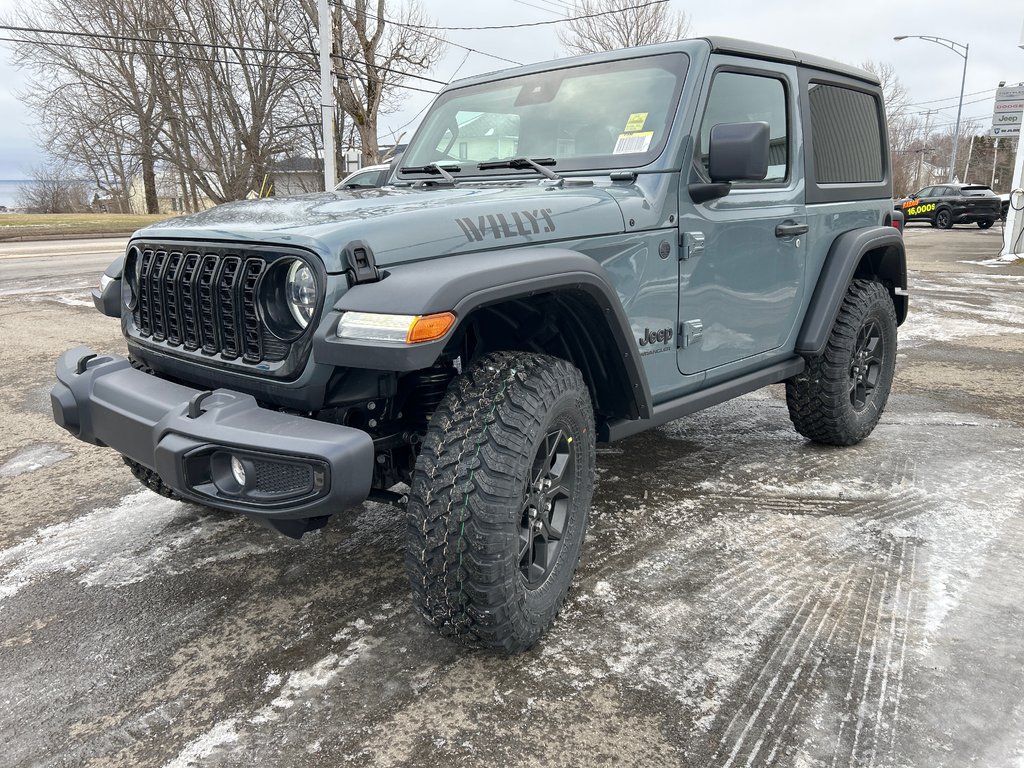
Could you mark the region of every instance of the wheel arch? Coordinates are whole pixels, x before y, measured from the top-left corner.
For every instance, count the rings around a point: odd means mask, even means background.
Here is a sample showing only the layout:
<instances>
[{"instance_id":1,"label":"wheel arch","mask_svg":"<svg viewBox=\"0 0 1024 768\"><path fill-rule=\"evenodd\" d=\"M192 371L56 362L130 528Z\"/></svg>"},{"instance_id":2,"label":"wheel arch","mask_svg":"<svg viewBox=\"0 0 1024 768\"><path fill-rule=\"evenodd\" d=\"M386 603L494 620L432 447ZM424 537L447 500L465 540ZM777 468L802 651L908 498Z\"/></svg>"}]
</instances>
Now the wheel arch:
<instances>
[{"instance_id":1,"label":"wheel arch","mask_svg":"<svg viewBox=\"0 0 1024 768\"><path fill-rule=\"evenodd\" d=\"M581 370L600 418L646 418L651 413L651 396L631 327L607 271L591 257L565 248L527 248L457 255L385 268L382 280L355 285L335 303L335 318L322 325L315 347L316 361L341 366L403 372L428 369L446 354L453 356L475 350L475 356L502 350L535 351L562 357ZM341 313L348 311L422 315L447 311L456 313L457 324L439 341L408 346L372 344L338 339L334 331Z\"/></svg>"},{"instance_id":2,"label":"wheel arch","mask_svg":"<svg viewBox=\"0 0 1024 768\"><path fill-rule=\"evenodd\" d=\"M805 355L818 355L822 353L850 282L856 278L877 280L886 286L893 302L898 324L902 324L908 313L908 304L905 245L901 233L893 227L877 226L848 231L840 235L833 241L821 271L796 343L796 352Z\"/></svg>"}]
</instances>

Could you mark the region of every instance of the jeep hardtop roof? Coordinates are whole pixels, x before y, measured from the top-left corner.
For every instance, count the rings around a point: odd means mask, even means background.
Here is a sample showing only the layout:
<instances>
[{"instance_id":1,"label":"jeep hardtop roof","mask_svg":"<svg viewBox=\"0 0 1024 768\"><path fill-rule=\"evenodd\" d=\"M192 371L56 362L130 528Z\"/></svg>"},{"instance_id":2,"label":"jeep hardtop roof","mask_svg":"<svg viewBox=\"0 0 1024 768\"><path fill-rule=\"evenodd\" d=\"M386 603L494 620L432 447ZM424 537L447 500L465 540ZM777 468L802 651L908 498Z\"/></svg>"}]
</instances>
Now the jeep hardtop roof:
<instances>
[{"instance_id":1,"label":"jeep hardtop roof","mask_svg":"<svg viewBox=\"0 0 1024 768\"><path fill-rule=\"evenodd\" d=\"M498 70L454 81L443 90L458 88L521 74L560 69L587 63L594 63L635 57L638 51L643 51L642 56L676 52L693 53L696 46L703 44L710 47L710 52L795 65L846 76L876 86L881 84L876 76L860 68L822 57L785 48L721 36L708 36L670 42L595 53Z\"/></svg>"}]
</instances>

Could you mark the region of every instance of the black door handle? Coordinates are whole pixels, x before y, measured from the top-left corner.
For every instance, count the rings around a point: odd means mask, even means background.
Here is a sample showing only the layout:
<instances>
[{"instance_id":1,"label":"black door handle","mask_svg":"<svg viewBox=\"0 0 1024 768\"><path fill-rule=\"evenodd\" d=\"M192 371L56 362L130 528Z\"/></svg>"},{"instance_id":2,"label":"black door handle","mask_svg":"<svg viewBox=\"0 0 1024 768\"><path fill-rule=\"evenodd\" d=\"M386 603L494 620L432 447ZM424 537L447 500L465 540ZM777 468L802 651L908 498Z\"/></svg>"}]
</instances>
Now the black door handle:
<instances>
[{"instance_id":1,"label":"black door handle","mask_svg":"<svg viewBox=\"0 0 1024 768\"><path fill-rule=\"evenodd\" d=\"M787 223L776 225L775 232L775 236L780 238L799 235L807 233L809 229L808 224Z\"/></svg>"}]
</instances>

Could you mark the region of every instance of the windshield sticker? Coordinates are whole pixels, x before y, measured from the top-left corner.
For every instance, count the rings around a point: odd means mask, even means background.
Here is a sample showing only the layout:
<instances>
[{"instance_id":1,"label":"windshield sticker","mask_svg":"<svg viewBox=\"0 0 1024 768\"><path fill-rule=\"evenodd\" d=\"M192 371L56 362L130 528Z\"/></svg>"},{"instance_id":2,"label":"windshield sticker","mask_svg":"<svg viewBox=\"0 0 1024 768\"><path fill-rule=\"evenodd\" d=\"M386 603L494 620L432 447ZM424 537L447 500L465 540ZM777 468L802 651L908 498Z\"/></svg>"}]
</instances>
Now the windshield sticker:
<instances>
[{"instance_id":1,"label":"windshield sticker","mask_svg":"<svg viewBox=\"0 0 1024 768\"><path fill-rule=\"evenodd\" d=\"M642 113L631 113L627 121L623 133L631 133L641 131L645 124L648 115L647 111Z\"/></svg>"},{"instance_id":2,"label":"windshield sticker","mask_svg":"<svg viewBox=\"0 0 1024 768\"><path fill-rule=\"evenodd\" d=\"M614 155L633 153L642 153L648 151L651 144L654 133L653 131L646 131L647 132L627 133L619 134L613 152Z\"/></svg>"},{"instance_id":3,"label":"windshield sticker","mask_svg":"<svg viewBox=\"0 0 1024 768\"><path fill-rule=\"evenodd\" d=\"M466 236L468 242L479 242L489 236L494 239L508 238L554 232L556 228L552 216L552 208L515 211L508 215L501 213L477 216L475 221L470 218L457 218L456 222Z\"/></svg>"}]
</instances>

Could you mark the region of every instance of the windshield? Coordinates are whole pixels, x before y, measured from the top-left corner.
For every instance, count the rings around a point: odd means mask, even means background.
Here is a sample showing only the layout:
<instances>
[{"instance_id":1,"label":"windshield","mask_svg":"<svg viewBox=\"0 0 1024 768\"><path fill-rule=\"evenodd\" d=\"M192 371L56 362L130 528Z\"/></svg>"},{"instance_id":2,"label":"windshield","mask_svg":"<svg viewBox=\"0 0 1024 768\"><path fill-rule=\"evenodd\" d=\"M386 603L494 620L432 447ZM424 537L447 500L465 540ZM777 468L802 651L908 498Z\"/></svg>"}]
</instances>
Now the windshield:
<instances>
[{"instance_id":1,"label":"windshield","mask_svg":"<svg viewBox=\"0 0 1024 768\"><path fill-rule=\"evenodd\" d=\"M688 59L685 54L675 53L580 66L515 77L454 90L440 96L413 139L401 165L417 169L434 163L461 168L460 178L484 173L476 164L522 157L554 159L557 171L620 168L647 164L656 158L664 146L685 77ZM494 168L485 173L509 173ZM402 175L417 175L415 171L404 171Z\"/></svg>"}]
</instances>

